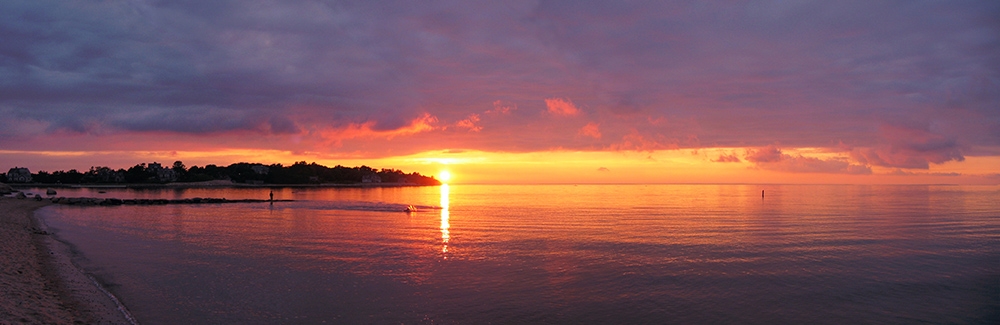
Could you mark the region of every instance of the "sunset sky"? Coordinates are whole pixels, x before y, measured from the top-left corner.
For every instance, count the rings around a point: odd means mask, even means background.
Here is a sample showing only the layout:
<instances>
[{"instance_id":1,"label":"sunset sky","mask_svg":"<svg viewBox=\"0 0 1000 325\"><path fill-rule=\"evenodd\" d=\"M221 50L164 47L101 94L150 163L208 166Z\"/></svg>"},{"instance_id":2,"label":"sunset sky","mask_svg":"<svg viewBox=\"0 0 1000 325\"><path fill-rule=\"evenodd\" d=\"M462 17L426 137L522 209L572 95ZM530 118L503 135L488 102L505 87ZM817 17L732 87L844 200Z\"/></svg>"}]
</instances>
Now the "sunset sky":
<instances>
[{"instance_id":1,"label":"sunset sky","mask_svg":"<svg viewBox=\"0 0 1000 325\"><path fill-rule=\"evenodd\" d=\"M118 169L144 162L226 165L241 161L290 164L296 161L399 169L433 175L450 169L454 183L925 183L1000 184L1000 1L403 1L29 1L0 1L0 173L16 166L52 171L107 166Z\"/></svg>"}]
</instances>

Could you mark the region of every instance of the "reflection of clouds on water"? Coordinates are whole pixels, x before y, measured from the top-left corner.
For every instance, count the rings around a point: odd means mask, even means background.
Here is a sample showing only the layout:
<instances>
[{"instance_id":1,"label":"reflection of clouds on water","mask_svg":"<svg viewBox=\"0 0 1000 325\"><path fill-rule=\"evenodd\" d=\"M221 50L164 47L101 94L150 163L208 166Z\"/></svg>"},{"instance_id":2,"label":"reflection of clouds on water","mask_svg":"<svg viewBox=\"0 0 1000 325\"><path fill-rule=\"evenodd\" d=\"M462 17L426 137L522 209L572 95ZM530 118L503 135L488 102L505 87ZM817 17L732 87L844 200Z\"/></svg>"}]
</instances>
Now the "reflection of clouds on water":
<instances>
[{"instance_id":1,"label":"reflection of clouds on water","mask_svg":"<svg viewBox=\"0 0 1000 325\"><path fill-rule=\"evenodd\" d=\"M446 254L448 251L448 243L450 238L449 209L449 187L446 183L440 186L441 196L440 195L441 216L441 224L442 254ZM443 257L447 260L447 255Z\"/></svg>"}]
</instances>

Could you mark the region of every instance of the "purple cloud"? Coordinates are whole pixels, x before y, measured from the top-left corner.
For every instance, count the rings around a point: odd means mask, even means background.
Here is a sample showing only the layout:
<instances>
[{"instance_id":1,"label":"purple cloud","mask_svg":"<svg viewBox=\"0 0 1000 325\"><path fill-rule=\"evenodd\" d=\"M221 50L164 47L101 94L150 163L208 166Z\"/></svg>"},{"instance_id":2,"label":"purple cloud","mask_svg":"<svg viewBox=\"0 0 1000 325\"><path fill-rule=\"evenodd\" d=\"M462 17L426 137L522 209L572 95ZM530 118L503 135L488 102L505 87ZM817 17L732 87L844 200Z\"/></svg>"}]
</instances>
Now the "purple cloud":
<instances>
[{"instance_id":1,"label":"purple cloud","mask_svg":"<svg viewBox=\"0 0 1000 325\"><path fill-rule=\"evenodd\" d=\"M862 165L854 164L844 160L832 159L821 159L813 157L793 156L782 153L781 150L773 146L769 146L762 148L748 151L745 158L749 162L755 163L757 167L768 170L798 173L823 173L846 174L871 174L872 172L870 167Z\"/></svg>"},{"instance_id":2,"label":"purple cloud","mask_svg":"<svg viewBox=\"0 0 1000 325\"><path fill-rule=\"evenodd\" d=\"M714 160L711 161L716 162L725 162L723 163L730 162L741 162L741 160L735 155L720 155L718 159Z\"/></svg>"},{"instance_id":3,"label":"purple cloud","mask_svg":"<svg viewBox=\"0 0 1000 325\"><path fill-rule=\"evenodd\" d=\"M0 139L79 133L98 135L159 132L188 135L252 132L268 137L298 134L305 146L375 155L404 154L420 150L454 148L519 152L557 148L575 150L645 150L710 147L764 147L777 142L786 147L832 148L844 143L858 164L915 169L997 151L1000 141L1000 39L1000 4L993 1L945 2L759 2L718 5L695 2L608 3L571 1L439 2L422 3L275 1L66 2L42 0L0 3ZM853 163L808 159L755 151L757 164L778 163L789 170L851 170ZM347 136L328 147L329 137L361 125L371 134L393 134L393 139ZM438 123L409 133L415 120L432 120ZM591 123L600 125L599 132L580 132ZM717 161L739 161L739 157L721 157Z\"/></svg>"},{"instance_id":4,"label":"purple cloud","mask_svg":"<svg viewBox=\"0 0 1000 325\"><path fill-rule=\"evenodd\" d=\"M947 138L923 128L915 128L899 126L884 125L881 129L881 137L885 139L886 144L872 148L855 149L851 153L853 158L862 163L887 167L919 169L928 169L930 163L939 164L950 161L964 161L963 153L956 140Z\"/></svg>"}]
</instances>

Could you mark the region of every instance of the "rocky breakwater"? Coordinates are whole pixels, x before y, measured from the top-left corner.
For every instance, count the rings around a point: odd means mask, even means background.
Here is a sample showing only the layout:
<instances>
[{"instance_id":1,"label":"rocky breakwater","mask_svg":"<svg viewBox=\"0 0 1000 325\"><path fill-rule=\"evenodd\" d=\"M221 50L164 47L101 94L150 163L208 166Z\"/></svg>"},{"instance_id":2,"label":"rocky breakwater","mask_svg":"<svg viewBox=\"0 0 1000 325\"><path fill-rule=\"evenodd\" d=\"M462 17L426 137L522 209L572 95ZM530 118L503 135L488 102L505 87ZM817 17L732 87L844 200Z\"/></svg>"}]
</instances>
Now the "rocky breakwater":
<instances>
[{"instance_id":1,"label":"rocky breakwater","mask_svg":"<svg viewBox=\"0 0 1000 325\"><path fill-rule=\"evenodd\" d=\"M51 199L52 203L70 205L93 206L141 205L159 205L182 204L212 204L235 203L260 203L283 202L290 202L294 200L278 200L254 199L242 199L230 200L223 198L196 198L174 199L124 199L110 198L66 197L57 197Z\"/></svg>"},{"instance_id":2,"label":"rocky breakwater","mask_svg":"<svg viewBox=\"0 0 1000 325\"><path fill-rule=\"evenodd\" d=\"M14 191L14 189L10 186L6 184L2 183L0 183L0 195L4 195L13 193Z\"/></svg>"}]
</instances>

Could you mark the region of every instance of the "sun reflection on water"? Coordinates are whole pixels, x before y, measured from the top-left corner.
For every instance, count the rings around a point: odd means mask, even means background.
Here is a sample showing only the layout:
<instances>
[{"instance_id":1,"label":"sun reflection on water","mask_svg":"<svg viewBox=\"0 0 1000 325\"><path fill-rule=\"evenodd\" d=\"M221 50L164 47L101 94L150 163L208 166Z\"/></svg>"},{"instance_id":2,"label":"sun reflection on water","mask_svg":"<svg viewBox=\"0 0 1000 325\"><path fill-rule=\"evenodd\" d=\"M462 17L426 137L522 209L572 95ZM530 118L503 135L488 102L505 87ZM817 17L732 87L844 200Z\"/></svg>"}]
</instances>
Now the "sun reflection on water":
<instances>
[{"instance_id":1,"label":"sun reflection on water","mask_svg":"<svg viewBox=\"0 0 1000 325\"><path fill-rule=\"evenodd\" d=\"M449 227L450 229L449 218L449 184L442 184L440 188L441 223L440 227L441 231L442 249L441 251L443 255L448 253L448 245L450 237ZM447 259L446 255L442 258Z\"/></svg>"}]
</instances>

